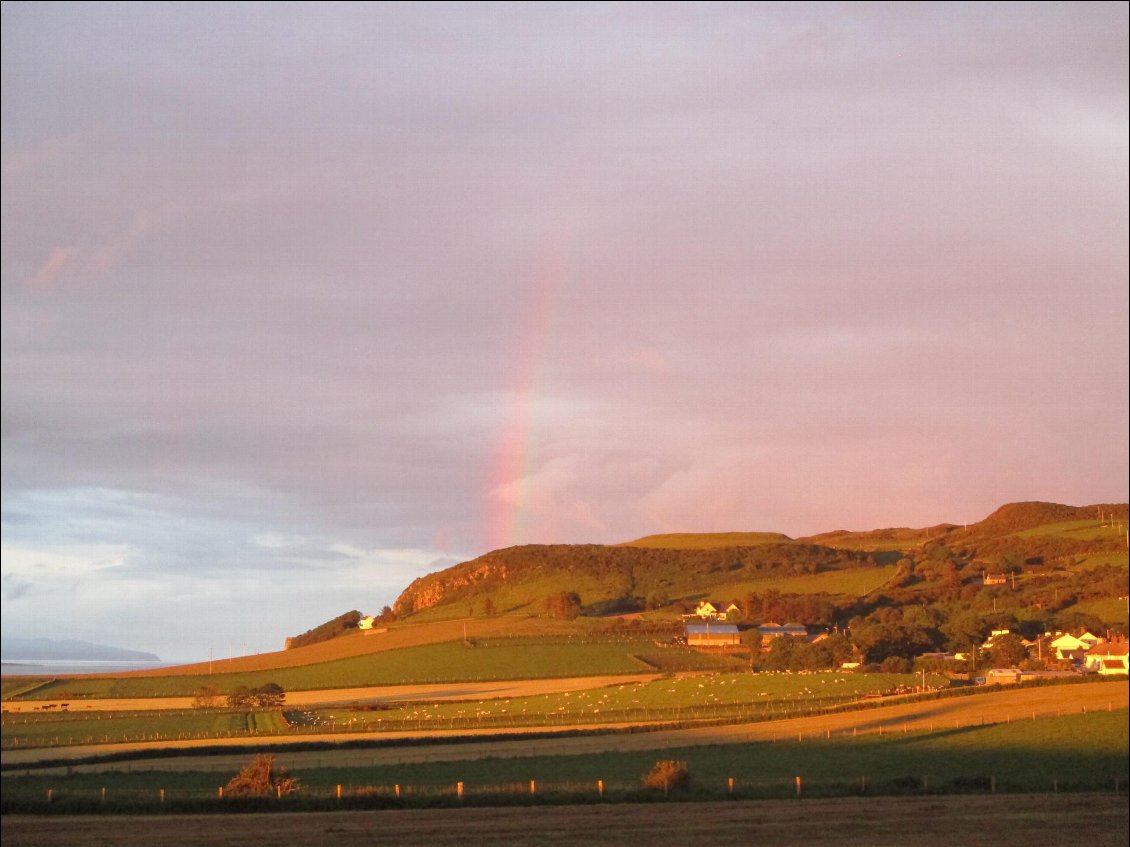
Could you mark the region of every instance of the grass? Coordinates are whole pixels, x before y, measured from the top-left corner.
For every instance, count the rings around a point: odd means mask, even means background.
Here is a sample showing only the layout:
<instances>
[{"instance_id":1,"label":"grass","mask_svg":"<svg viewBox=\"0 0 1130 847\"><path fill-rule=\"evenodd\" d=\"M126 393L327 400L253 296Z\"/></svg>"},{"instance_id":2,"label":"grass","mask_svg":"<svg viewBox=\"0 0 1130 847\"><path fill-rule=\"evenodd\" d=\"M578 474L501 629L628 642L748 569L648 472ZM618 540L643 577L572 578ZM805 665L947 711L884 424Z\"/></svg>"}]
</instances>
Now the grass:
<instances>
[{"instance_id":1,"label":"grass","mask_svg":"<svg viewBox=\"0 0 1130 847\"><path fill-rule=\"evenodd\" d=\"M1127 841L1125 798L1108 791L1101 794L1060 794L806 799L799 808L795 799L749 803L715 803L661 802L578 805L406 809L384 808L333 815L283 814L203 814L188 818L176 815L11 816L4 823L5 844L14 847L66 844L75 847L106 845L192 844L201 847L240 847L249 844L307 847L377 841L402 847L461 847L468 844L505 844L511 847L587 844L621 847L660 843L801 844L811 847L873 847L877 844L914 844L918 847L951 847L955 844L1030 847L1034 844L1082 844L1091 847L1124 847ZM292 810L299 803L288 799L280 805ZM325 801L339 808L344 802Z\"/></svg>"},{"instance_id":2,"label":"grass","mask_svg":"<svg viewBox=\"0 0 1130 847\"><path fill-rule=\"evenodd\" d=\"M1048 790L1055 779L1065 789L1071 786L1109 787L1116 776L1126 781L1128 771L1127 714L1125 710L911 734L728 745L593 755L495 759L300 772L307 785L350 784L448 786L458 781L481 786L525 782L532 778L547 782L592 784L599 778L610 784L637 785L640 778L658 758L686 761L697 784L722 787L730 776L747 786L781 783L790 790L798 773L808 781L852 781L864 776L877 788L908 776L928 778L938 790L960 778L995 777L1000 788Z\"/></svg>"},{"instance_id":3,"label":"grass","mask_svg":"<svg viewBox=\"0 0 1130 847\"><path fill-rule=\"evenodd\" d=\"M821 594L857 596L865 596L890 581L898 570L895 565L876 567L864 567L830 571L808 575L781 577L772 577L761 580L746 580L718 586L713 592L719 597L743 597L749 593L762 593L772 588L783 594Z\"/></svg>"},{"instance_id":4,"label":"grass","mask_svg":"<svg viewBox=\"0 0 1130 847\"><path fill-rule=\"evenodd\" d=\"M274 681L288 691L361 687L387 685L547 678L638 673L653 669L634 656L657 651L651 638L604 636L599 638L495 638L472 642L477 646L467 646L461 641L427 645L357 656L307 666L250 672L221 674L212 677L190 676L141 677L135 676L72 678L50 681L31 690L25 699L129 698L191 696L203 685L210 684L225 692L240 686L255 687ZM669 648L669 656L681 654L688 659L688 670L697 667L700 655L688 649Z\"/></svg>"},{"instance_id":5,"label":"grass","mask_svg":"<svg viewBox=\"0 0 1130 847\"><path fill-rule=\"evenodd\" d=\"M754 720L817 708L829 708L869 695L916 684L915 675L885 674L751 674L747 672L662 679L654 682L625 684L596 689L517 698L467 702L413 703L375 711L359 708L330 708L308 711L313 725L343 727L353 730L403 730L497 728L517 726L578 725L707 720ZM944 684L942 677L931 678L931 683Z\"/></svg>"},{"instance_id":6,"label":"grass","mask_svg":"<svg viewBox=\"0 0 1130 847\"><path fill-rule=\"evenodd\" d=\"M917 682L915 675L883 674L752 674L745 672L663 679L647 683L627 683L603 688L525 697L456 702L375 704L286 710L285 717L279 711L199 710L108 713L92 712L17 713L4 715L0 738L5 749L172 739L218 739L259 734L297 732L302 734L364 731L383 732L667 722L756 720L804 710L826 708ZM944 685L944 679L931 677L931 684Z\"/></svg>"},{"instance_id":7,"label":"grass","mask_svg":"<svg viewBox=\"0 0 1130 847\"><path fill-rule=\"evenodd\" d=\"M787 535L771 532L730 532L726 533L684 533L651 535L615 546L663 549L705 549L758 546L765 544L788 543L792 541Z\"/></svg>"},{"instance_id":8,"label":"grass","mask_svg":"<svg viewBox=\"0 0 1130 847\"><path fill-rule=\"evenodd\" d=\"M853 737L846 735L802 741L750 743L649 751L361 766L290 768L309 797L329 797L338 784L354 795L391 796L394 783L404 786L407 795L421 797L450 792L456 782L463 782L472 797L511 792L519 803L527 802L528 780L535 779L545 792L594 801L596 780L603 780L609 792L626 795L638 790L641 777L659 758L686 761L700 793L724 796L729 777L735 780L736 796L754 798L791 797L799 774L809 796L867 793L986 792L991 786L1001 791L1110 790L1118 779L1124 791L1128 775L1127 709L938 731ZM155 785L190 796L213 797L225 777L209 771L152 772L110 772L23 776L5 775L1 781L5 805L41 801L49 787L61 795L95 798L104 786L115 796L145 794L152 803Z\"/></svg>"},{"instance_id":9,"label":"grass","mask_svg":"<svg viewBox=\"0 0 1130 847\"><path fill-rule=\"evenodd\" d=\"M1081 520L1046 524L1015 533L1017 538L1032 538L1057 537L1075 540L1094 541L1118 540L1125 537L1125 530L1101 522L1097 520Z\"/></svg>"},{"instance_id":10,"label":"grass","mask_svg":"<svg viewBox=\"0 0 1130 847\"><path fill-rule=\"evenodd\" d=\"M104 712L5 715L0 736L4 749L84 744L114 743L192 738L227 738L247 735L280 733L288 730L289 726L279 711L194 710L190 711Z\"/></svg>"},{"instance_id":11,"label":"grass","mask_svg":"<svg viewBox=\"0 0 1130 847\"><path fill-rule=\"evenodd\" d=\"M1087 600L1076 603L1070 609L1094 615L1102 620L1114 624L1121 624L1125 625L1128 621L1127 604L1126 600L1114 598L1102 598L1104 599Z\"/></svg>"}]
</instances>

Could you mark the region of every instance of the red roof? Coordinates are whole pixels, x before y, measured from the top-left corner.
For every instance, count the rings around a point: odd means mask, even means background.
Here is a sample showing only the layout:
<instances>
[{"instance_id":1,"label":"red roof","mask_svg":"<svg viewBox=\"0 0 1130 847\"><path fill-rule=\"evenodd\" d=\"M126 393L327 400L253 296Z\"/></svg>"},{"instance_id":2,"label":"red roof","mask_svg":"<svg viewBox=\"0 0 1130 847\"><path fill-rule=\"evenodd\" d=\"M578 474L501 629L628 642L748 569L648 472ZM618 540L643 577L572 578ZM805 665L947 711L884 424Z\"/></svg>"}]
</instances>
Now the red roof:
<instances>
[{"instance_id":1,"label":"red roof","mask_svg":"<svg viewBox=\"0 0 1130 847\"><path fill-rule=\"evenodd\" d=\"M1130 642L1122 642L1113 643L1099 643L1090 648L1087 652L1087 656L1126 656L1130 655Z\"/></svg>"}]
</instances>

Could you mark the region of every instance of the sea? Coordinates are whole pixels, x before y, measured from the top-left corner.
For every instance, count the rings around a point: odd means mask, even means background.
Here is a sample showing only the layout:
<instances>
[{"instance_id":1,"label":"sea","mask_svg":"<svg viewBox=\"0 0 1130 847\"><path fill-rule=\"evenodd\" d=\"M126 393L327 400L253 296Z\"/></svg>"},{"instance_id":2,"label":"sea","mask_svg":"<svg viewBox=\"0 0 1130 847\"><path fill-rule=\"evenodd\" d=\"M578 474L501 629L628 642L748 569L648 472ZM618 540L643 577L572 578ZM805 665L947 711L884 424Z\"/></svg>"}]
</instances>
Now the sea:
<instances>
[{"instance_id":1,"label":"sea","mask_svg":"<svg viewBox=\"0 0 1130 847\"><path fill-rule=\"evenodd\" d=\"M136 661L24 659L14 660L0 658L0 673L4 676L22 675L31 676L50 676L76 674L99 674L167 667L180 663L174 662Z\"/></svg>"}]
</instances>

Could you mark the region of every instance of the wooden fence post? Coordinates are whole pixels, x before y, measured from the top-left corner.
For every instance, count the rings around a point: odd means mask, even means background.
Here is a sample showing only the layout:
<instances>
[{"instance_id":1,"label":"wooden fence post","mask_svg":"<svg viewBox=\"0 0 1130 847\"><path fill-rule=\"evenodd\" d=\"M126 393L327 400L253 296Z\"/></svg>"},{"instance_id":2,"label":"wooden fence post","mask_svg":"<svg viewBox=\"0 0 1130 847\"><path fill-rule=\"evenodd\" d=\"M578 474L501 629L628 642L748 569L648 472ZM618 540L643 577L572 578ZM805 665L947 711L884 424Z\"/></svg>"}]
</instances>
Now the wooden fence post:
<instances>
[{"instance_id":1,"label":"wooden fence post","mask_svg":"<svg viewBox=\"0 0 1130 847\"><path fill-rule=\"evenodd\" d=\"M337 783L336 788L336 800L340 800L342 796L342 785Z\"/></svg>"},{"instance_id":2,"label":"wooden fence post","mask_svg":"<svg viewBox=\"0 0 1130 847\"><path fill-rule=\"evenodd\" d=\"M401 793L401 789L400 784L395 784L394 788L395 796L400 799Z\"/></svg>"},{"instance_id":3,"label":"wooden fence post","mask_svg":"<svg viewBox=\"0 0 1130 847\"><path fill-rule=\"evenodd\" d=\"M224 790L223 786L219 786L218 789L218 799L222 800L224 795Z\"/></svg>"},{"instance_id":4,"label":"wooden fence post","mask_svg":"<svg viewBox=\"0 0 1130 847\"><path fill-rule=\"evenodd\" d=\"M536 780L532 779L529 782L529 790L531 795L536 795Z\"/></svg>"},{"instance_id":5,"label":"wooden fence post","mask_svg":"<svg viewBox=\"0 0 1130 847\"><path fill-rule=\"evenodd\" d=\"M101 798L101 802L105 802L106 798L107 790L105 787L102 787L100 792Z\"/></svg>"},{"instance_id":6,"label":"wooden fence post","mask_svg":"<svg viewBox=\"0 0 1130 847\"><path fill-rule=\"evenodd\" d=\"M728 793L732 795L734 790L734 777L729 777L727 781L728 789Z\"/></svg>"},{"instance_id":7,"label":"wooden fence post","mask_svg":"<svg viewBox=\"0 0 1130 847\"><path fill-rule=\"evenodd\" d=\"M795 776L795 786L796 796L799 798L802 794L802 776Z\"/></svg>"},{"instance_id":8,"label":"wooden fence post","mask_svg":"<svg viewBox=\"0 0 1130 847\"><path fill-rule=\"evenodd\" d=\"M164 787L159 789L160 798L160 802L163 804L165 801L165 791Z\"/></svg>"},{"instance_id":9,"label":"wooden fence post","mask_svg":"<svg viewBox=\"0 0 1130 847\"><path fill-rule=\"evenodd\" d=\"M598 792L601 798L604 796L604 782L602 779L598 779L597 782Z\"/></svg>"},{"instance_id":10,"label":"wooden fence post","mask_svg":"<svg viewBox=\"0 0 1130 847\"><path fill-rule=\"evenodd\" d=\"M47 791L47 802L49 803L53 802L53 796L54 792L52 788L48 788Z\"/></svg>"},{"instance_id":11,"label":"wooden fence post","mask_svg":"<svg viewBox=\"0 0 1130 847\"><path fill-rule=\"evenodd\" d=\"M463 780L456 783L457 797L462 801L464 794L464 784Z\"/></svg>"}]
</instances>

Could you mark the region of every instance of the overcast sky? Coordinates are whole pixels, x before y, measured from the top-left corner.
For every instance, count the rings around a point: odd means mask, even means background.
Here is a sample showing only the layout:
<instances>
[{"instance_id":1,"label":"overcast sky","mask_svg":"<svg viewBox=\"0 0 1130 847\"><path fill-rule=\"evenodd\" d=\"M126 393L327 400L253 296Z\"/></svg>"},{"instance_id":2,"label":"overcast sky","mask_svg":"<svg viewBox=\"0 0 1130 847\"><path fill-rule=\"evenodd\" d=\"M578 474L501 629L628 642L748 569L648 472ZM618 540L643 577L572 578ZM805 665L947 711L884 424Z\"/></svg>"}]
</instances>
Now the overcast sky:
<instances>
[{"instance_id":1,"label":"overcast sky","mask_svg":"<svg viewBox=\"0 0 1130 847\"><path fill-rule=\"evenodd\" d=\"M1041 499L1077 505L1128 499L1128 8L1125 3L817 5L77 4L3 3L2 203L3 633L88 639L186 659L277 648L290 635L351 609L375 613L418 575L511 543L619 542L653 532L747 530L811 533L979 520L1006 501Z\"/></svg>"}]
</instances>

